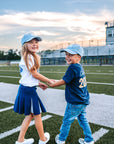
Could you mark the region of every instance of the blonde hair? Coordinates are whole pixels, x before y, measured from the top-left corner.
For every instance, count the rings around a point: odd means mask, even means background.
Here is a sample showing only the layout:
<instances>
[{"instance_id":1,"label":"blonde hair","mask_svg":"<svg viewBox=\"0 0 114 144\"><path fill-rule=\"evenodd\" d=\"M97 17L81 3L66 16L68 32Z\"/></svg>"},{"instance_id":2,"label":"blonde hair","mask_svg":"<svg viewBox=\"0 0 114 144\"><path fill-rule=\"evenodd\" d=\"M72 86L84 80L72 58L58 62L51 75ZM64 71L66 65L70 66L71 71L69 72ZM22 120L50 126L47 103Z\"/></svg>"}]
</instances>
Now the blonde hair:
<instances>
[{"instance_id":1,"label":"blonde hair","mask_svg":"<svg viewBox=\"0 0 114 144\"><path fill-rule=\"evenodd\" d=\"M28 70L29 70L30 73L32 70L36 70L39 69L40 65L40 56L39 56L35 53L31 53L28 49L26 42L24 45L23 43L22 50L21 54L24 60ZM31 55L34 57L34 64L30 69L29 66L29 59L28 56ZM31 63L32 61L32 59L30 59Z\"/></svg>"}]
</instances>

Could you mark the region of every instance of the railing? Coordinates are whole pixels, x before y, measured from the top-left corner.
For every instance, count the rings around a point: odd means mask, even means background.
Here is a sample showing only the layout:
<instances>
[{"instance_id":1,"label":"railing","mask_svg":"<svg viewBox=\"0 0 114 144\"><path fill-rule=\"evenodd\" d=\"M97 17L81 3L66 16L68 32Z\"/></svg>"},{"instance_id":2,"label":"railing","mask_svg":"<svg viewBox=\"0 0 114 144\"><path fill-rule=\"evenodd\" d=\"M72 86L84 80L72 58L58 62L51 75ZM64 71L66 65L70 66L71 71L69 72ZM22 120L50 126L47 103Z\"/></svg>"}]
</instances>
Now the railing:
<instances>
[{"instance_id":1,"label":"railing","mask_svg":"<svg viewBox=\"0 0 114 144\"><path fill-rule=\"evenodd\" d=\"M73 44L78 44L82 46L83 47L89 47L98 46L102 46L106 45L106 39L95 39L91 40L86 40L78 41L66 42L60 43L56 45L54 45L53 44L52 49L57 50L64 48L66 48L68 45Z\"/></svg>"}]
</instances>

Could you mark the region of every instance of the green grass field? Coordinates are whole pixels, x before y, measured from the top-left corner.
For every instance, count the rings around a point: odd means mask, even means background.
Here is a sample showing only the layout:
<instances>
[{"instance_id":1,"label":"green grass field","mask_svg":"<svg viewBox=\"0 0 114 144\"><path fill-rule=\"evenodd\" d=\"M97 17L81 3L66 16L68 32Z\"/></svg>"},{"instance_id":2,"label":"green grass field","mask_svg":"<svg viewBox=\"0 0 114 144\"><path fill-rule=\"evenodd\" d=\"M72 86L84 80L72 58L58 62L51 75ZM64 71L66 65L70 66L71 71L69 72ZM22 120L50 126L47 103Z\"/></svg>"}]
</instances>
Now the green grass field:
<instances>
[{"instance_id":1,"label":"green grass field","mask_svg":"<svg viewBox=\"0 0 114 144\"><path fill-rule=\"evenodd\" d=\"M114 66L84 66L84 69L86 74L87 82L98 82L102 84L96 84L88 83L88 91L91 93L101 93L114 96L114 85L105 85L101 83L114 83ZM4 112L0 112L0 133L2 133L17 127L21 125L24 115L19 115L13 112L13 110L12 109ZM59 133L59 129L62 123L62 116L57 115L49 113L43 113L42 116L48 115L46 114L52 115L52 117L44 121L43 120L44 130L47 131L51 134L51 138L49 142L49 144L55 144L54 140L55 136ZM18 66L7 66L5 67L0 67L0 82L16 84L18 84L19 78L10 78L4 76L20 77ZM40 73L52 79L61 79L63 76L67 68L67 66L41 66L40 71ZM91 123L90 124L93 133L101 128L105 128L105 129L109 130L109 132L100 138L95 144L114 144L114 129L112 128L102 126ZM71 129L69 135L67 139L66 144L78 144L78 138L83 137L83 133L81 128L80 128L78 123L76 119L71 127ZM14 144L17 139L19 132L17 132L13 134L0 140L0 144ZM33 137L35 140L35 144L37 144L39 138L36 130L34 125L30 127L29 128L26 134L26 138ZM11 106L11 104L3 102L0 102L0 109L5 108ZM61 89L63 89L66 87L62 86L57 88Z\"/></svg>"},{"instance_id":2,"label":"green grass field","mask_svg":"<svg viewBox=\"0 0 114 144\"><path fill-rule=\"evenodd\" d=\"M91 82L108 83L112 83L114 84L114 66L84 66L84 68L86 75L87 82ZM63 76L67 68L67 66L41 66L40 71L40 73L49 78L54 79L61 79ZM109 85L98 84L88 83L88 91L91 93L100 93L110 95L114 95L114 88L113 90L114 85ZM20 77L18 66L8 66L4 67L0 67L0 76L5 76ZM14 78L0 77L0 82L10 83L17 84L18 84L19 78ZM61 89L63 89L66 87L62 86L57 88Z\"/></svg>"}]
</instances>

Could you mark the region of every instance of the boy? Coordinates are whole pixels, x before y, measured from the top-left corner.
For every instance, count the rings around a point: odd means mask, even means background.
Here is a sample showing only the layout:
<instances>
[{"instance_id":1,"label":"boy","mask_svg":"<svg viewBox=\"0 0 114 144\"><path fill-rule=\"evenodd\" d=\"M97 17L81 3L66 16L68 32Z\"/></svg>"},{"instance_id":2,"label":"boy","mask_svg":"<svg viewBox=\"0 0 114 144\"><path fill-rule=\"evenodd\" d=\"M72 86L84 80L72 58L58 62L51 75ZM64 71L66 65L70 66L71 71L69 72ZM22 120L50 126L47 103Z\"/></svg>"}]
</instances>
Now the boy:
<instances>
[{"instance_id":1,"label":"boy","mask_svg":"<svg viewBox=\"0 0 114 144\"><path fill-rule=\"evenodd\" d=\"M65 96L67 103L62 125L60 129L60 134L56 136L55 140L57 144L65 144L65 142L69 133L70 127L74 120L75 120L76 116L80 126L81 127L82 127L85 137L84 139L80 138L79 141L80 144L94 144L94 143L90 127L88 122L86 118L86 108L89 103L89 94L87 90L87 86L86 79L85 75L84 70L80 63L79 63L83 54L83 48L80 46L76 44L72 44L67 47L67 48L62 50L61 52L65 52L66 54L66 60L69 65L69 66L65 74L61 80L57 81L56 81L52 84L47 83L52 87L55 87L66 84L65 92Z\"/></svg>"}]
</instances>

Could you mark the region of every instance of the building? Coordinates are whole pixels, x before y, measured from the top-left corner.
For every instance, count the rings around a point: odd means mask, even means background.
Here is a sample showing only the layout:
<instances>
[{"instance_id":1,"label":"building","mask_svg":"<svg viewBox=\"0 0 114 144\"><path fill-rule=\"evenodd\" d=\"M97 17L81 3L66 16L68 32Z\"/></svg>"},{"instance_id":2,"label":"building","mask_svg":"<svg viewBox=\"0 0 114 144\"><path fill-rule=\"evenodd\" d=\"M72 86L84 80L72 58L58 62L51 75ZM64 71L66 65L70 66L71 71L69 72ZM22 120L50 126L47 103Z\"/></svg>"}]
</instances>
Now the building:
<instances>
[{"instance_id":1,"label":"building","mask_svg":"<svg viewBox=\"0 0 114 144\"><path fill-rule=\"evenodd\" d=\"M100 46L88 47L84 47L84 51L82 59L81 63L82 62L83 64L90 65L88 64L95 65L100 65L105 64L110 65L114 65L114 45L106 45L104 46ZM66 62L65 57L65 53L63 52L64 53L59 52L62 50L55 50L57 51L53 51L50 53L44 52L41 56L41 64L44 65L62 65L64 64L65 66Z\"/></svg>"},{"instance_id":2,"label":"building","mask_svg":"<svg viewBox=\"0 0 114 144\"><path fill-rule=\"evenodd\" d=\"M105 22L106 28L106 45L114 45L114 21L110 22Z\"/></svg>"}]
</instances>

